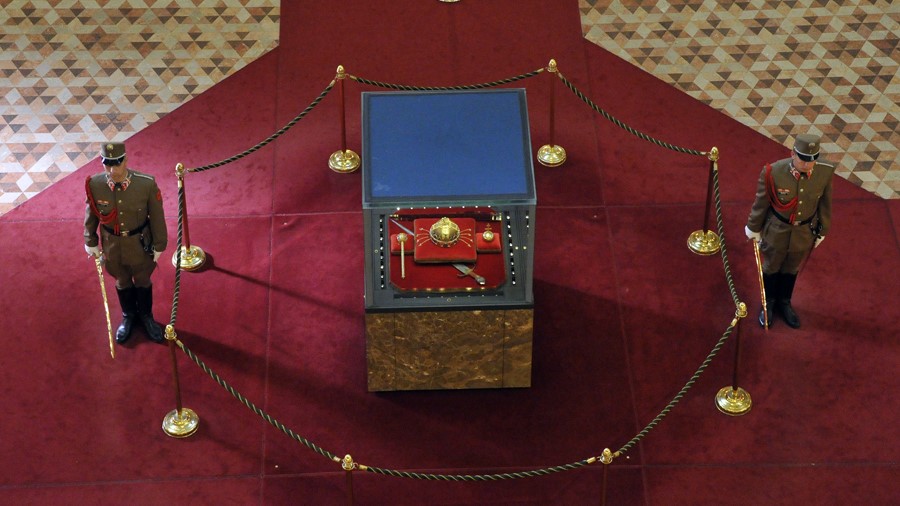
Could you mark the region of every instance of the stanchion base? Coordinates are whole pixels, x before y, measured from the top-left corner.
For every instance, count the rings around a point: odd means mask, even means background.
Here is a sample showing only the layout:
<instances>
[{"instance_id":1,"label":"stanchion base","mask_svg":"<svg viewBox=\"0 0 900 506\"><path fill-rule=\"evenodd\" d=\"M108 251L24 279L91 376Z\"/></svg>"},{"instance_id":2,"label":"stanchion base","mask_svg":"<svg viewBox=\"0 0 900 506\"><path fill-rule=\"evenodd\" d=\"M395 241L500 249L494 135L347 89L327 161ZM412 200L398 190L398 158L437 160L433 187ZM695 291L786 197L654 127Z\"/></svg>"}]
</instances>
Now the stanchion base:
<instances>
[{"instance_id":1,"label":"stanchion base","mask_svg":"<svg viewBox=\"0 0 900 506\"><path fill-rule=\"evenodd\" d=\"M336 151L330 156L328 165L331 170L340 173L349 173L355 171L360 165L360 159L358 154L349 149L344 151Z\"/></svg>"},{"instance_id":2,"label":"stanchion base","mask_svg":"<svg viewBox=\"0 0 900 506\"><path fill-rule=\"evenodd\" d=\"M745 414L751 409L752 401L750 395L742 388L733 389L730 385L719 390L716 396L716 405L719 410L724 413L731 416L739 416Z\"/></svg>"},{"instance_id":3,"label":"stanchion base","mask_svg":"<svg viewBox=\"0 0 900 506\"><path fill-rule=\"evenodd\" d=\"M687 244L690 250L701 255L711 255L717 253L720 249L720 237L713 231L707 231L699 230L692 233L687 240Z\"/></svg>"},{"instance_id":4,"label":"stanchion base","mask_svg":"<svg viewBox=\"0 0 900 506\"><path fill-rule=\"evenodd\" d=\"M562 165L566 160L566 152L563 147L556 145L552 145L547 144L538 149L537 158L538 162L547 167L556 167Z\"/></svg>"},{"instance_id":5,"label":"stanchion base","mask_svg":"<svg viewBox=\"0 0 900 506\"><path fill-rule=\"evenodd\" d=\"M199 269L205 264L206 258L206 254L201 248L192 245L188 248L182 246L181 251L181 270L192 271ZM178 256L177 251L172 258L172 262L173 266L178 267Z\"/></svg>"},{"instance_id":6,"label":"stanchion base","mask_svg":"<svg viewBox=\"0 0 900 506\"><path fill-rule=\"evenodd\" d=\"M181 408L180 416L177 409L172 411L165 416L162 424L162 428L165 433L171 437L182 438L188 437L192 435L197 431L199 424L199 417L195 412L187 408Z\"/></svg>"}]
</instances>

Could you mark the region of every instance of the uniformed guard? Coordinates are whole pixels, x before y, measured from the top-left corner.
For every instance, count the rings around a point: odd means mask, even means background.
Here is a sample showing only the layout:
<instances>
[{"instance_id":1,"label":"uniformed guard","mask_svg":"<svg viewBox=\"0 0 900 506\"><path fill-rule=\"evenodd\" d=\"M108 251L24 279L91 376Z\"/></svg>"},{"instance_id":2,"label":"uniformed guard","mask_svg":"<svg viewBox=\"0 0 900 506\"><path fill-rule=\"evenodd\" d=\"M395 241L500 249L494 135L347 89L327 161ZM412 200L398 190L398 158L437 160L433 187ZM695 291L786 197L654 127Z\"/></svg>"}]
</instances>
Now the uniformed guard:
<instances>
[{"instance_id":1,"label":"uniformed guard","mask_svg":"<svg viewBox=\"0 0 900 506\"><path fill-rule=\"evenodd\" d=\"M107 272L116 279L117 292L123 314L123 320L116 333L116 342L123 345L130 337L135 318L140 319L149 339L158 343L165 343L161 327L154 320L152 312L153 302L151 276L157 265L157 261L167 245L167 233L161 193L153 176L129 169L124 143L108 142L101 145L100 156L105 171L87 178L85 183L86 201L84 228L85 250L91 255L101 257Z\"/></svg>"},{"instance_id":2,"label":"uniformed guard","mask_svg":"<svg viewBox=\"0 0 900 506\"><path fill-rule=\"evenodd\" d=\"M835 169L833 165L818 161L820 149L820 137L809 134L800 134L795 140L791 157L766 165L760 173L755 199L744 231L749 239L760 241L760 248L763 259L763 282L766 299L775 310L768 312L768 323L764 319L764 312L760 310L759 321L761 325L773 323L773 313L777 311L791 328L800 328L800 320L791 304L791 300L797 276L804 262L814 248L821 244L830 227L832 206L832 177Z\"/></svg>"}]
</instances>

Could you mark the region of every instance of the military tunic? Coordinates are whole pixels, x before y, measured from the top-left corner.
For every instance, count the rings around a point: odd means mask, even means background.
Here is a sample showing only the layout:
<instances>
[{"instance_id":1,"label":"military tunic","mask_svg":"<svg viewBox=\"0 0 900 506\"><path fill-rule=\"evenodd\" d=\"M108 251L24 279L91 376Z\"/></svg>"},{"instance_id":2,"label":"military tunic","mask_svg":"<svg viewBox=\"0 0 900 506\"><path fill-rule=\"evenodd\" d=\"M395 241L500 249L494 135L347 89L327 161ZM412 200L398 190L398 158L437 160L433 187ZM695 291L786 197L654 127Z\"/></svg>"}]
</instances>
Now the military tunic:
<instances>
[{"instance_id":1,"label":"military tunic","mask_svg":"<svg viewBox=\"0 0 900 506\"><path fill-rule=\"evenodd\" d=\"M128 169L129 183L126 188L116 184L112 189L104 172L90 177L86 183L86 188L89 192L85 210L84 237L86 246L93 247L102 239L103 260L107 271L117 279L117 286L124 289L131 285L132 277L139 286L149 282L149 277L156 265L153 259L153 251L163 252L167 244L167 231L161 194L154 177ZM98 240L98 228L101 236Z\"/></svg>"},{"instance_id":2,"label":"military tunic","mask_svg":"<svg viewBox=\"0 0 900 506\"><path fill-rule=\"evenodd\" d=\"M760 173L755 199L748 218L747 227L751 231L761 233L760 247L763 258L763 272L767 274L781 273L797 274L802 263L813 247L817 236L824 237L830 228L832 205L832 177L835 169L831 164L816 162L808 177L802 174L798 177L791 171L791 158L771 163L771 174L766 166Z\"/></svg>"}]
</instances>

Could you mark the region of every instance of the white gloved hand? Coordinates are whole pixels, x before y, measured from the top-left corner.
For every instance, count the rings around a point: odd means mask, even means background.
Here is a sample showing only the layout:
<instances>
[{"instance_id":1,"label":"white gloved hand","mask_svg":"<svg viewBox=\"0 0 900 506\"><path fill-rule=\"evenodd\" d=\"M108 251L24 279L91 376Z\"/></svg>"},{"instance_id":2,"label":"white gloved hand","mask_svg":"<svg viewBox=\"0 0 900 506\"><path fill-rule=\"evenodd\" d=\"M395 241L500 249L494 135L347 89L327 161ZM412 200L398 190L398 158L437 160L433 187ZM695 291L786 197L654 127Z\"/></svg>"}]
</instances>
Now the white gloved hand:
<instances>
[{"instance_id":1,"label":"white gloved hand","mask_svg":"<svg viewBox=\"0 0 900 506\"><path fill-rule=\"evenodd\" d=\"M95 257L100 257L102 253L99 247L100 246L91 246L85 245L85 251L86 251L88 255Z\"/></svg>"},{"instance_id":2,"label":"white gloved hand","mask_svg":"<svg viewBox=\"0 0 900 506\"><path fill-rule=\"evenodd\" d=\"M758 232L753 232L748 228L750 227L745 226L745 233L748 239L750 239L754 240L758 242L761 241L761 234Z\"/></svg>"},{"instance_id":3,"label":"white gloved hand","mask_svg":"<svg viewBox=\"0 0 900 506\"><path fill-rule=\"evenodd\" d=\"M162 252L159 252L155 250L153 250L153 260L155 263L159 260L158 259L162 254Z\"/></svg>"},{"instance_id":4,"label":"white gloved hand","mask_svg":"<svg viewBox=\"0 0 900 506\"><path fill-rule=\"evenodd\" d=\"M817 237L814 244L814 248L818 247L824 240L826 238L823 236L819 237Z\"/></svg>"}]
</instances>

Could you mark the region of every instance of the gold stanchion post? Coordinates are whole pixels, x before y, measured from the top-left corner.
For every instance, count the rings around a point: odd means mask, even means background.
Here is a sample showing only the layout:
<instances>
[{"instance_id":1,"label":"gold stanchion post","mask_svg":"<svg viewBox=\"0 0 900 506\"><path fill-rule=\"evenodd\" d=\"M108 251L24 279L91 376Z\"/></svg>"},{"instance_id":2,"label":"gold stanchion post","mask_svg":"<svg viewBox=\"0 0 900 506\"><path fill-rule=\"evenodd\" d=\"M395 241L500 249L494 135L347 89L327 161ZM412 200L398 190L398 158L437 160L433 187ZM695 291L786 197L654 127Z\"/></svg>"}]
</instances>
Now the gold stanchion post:
<instances>
[{"instance_id":1,"label":"gold stanchion post","mask_svg":"<svg viewBox=\"0 0 900 506\"><path fill-rule=\"evenodd\" d=\"M352 456L348 454L341 460L341 465L345 472L347 488L347 497L349 506L353 506L354 502L354 497L352 473L359 466L353 461Z\"/></svg>"},{"instance_id":2,"label":"gold stanchion post","mask_svg":"<svg viewBox=\"0 0 900 506\"><path fill-rule=\"evenodd\" d=\"M330 157L328 162L329 168L336 172L343 173L349 173L354 171L360 166L360 159L358 154L351 150L347 149L346 136L345 99L344 84L346 75L343 66L338 65L336 78L340 83L340 114L341 136L341 145L342 149L333 153Z\"/></svg>"},{"instance_id":3,"label":"gold stanchion post","mask_svg":"<svg viewBox=\"0 0 900 506\"><path fill-rule=\"evenodd\" d=\"M720 239L717 233L710 229L710 213L713 191L713 179L715 171L718 170L717 161L719 157L719 153L717 148L713 147L708 154L710 162L710 168L705 215L703 229L695 231L688 237L687 244L690 250L701 255L712 255L720 250Z\"/></svg>"},{"instance_id":4,"label":"gold stanchion post","mask_svg":"<svg viewBox=\"0 0 900 506\"><path fill-rule=\"evenodd\" d=\"M176 409L168 413L164 418L162 425L162 429L167 435L178 438L185 438L191 436L197 431L199 423L199 417L193 410L182 407L179 379L175 349L175 343L176 335L172 325L166 325L166 338L168 342L173 369L173 375L175 387L176 405Z\"/></svg>"},{"instance_id":5,"label":"gold stanchion post","mask_svg":"<svg viewBox=\"0 0 900 506\"><path fill-rule=\"evenodd\" d=\"M206 260L206 253L199 247L190 244L190 239L186 198L179 203L181 213L183 240L183 244L181 248L181 258L180 269L188 271L194 271L202 267ZM184 176L186 169L182 163L178 163L175 169L178 180L178 186L180 190L184 190ZM173 266L179 267L178 260L178 250L173 255L172 260Z\"/></svg>"},{"instance_id":6,"label":"gold stanchion post","mask_svg":"<svg viewBox=\"0 0 900 506\"><path fill-rule=\"evenodd\" d=\"M749 393L742 388L738 387L738 376L740 352L740 326L741 322L747 315L747 311L746 304L742 302L738 305L735 318L732 323L735 330L735 352L732 385L721 388L716 395L716 405L719 410L724 413L731 416L739 416L748 412L751 408L752 404L752 400Z\"/></svg>"},{"instance_id":7,"label":"gold stanchion post","mask_svg":"<svg viewBox=\"0 0 900 506\"><path fill-rule=\"evenodd\" d=\"M556 167L562 165L566 160L566 152L564 148L554 143L555 133L555 89L557 76L554 75L551 84L550 97L550 129L549 127L550 140L549 144L544 145L539 148L537 155L538 162L547 167ZM547 71L554 74L558 72L557 64L555 60L551 59L548 65Z\"/></svg>"},{"instance_id":8,"label":"gold stanchion post","mask_svg":"<svg viewBox=\"0 0 900 506\"><path fill-rule=\"evenodd\" d=\"M604 465L602 479L601 502L600 501L601 506L605 506L606 503L608 470L609 466L618 455L618 452L614 453L608 448L605 448L598 460Z\"/></svg>"}]
</instances>

